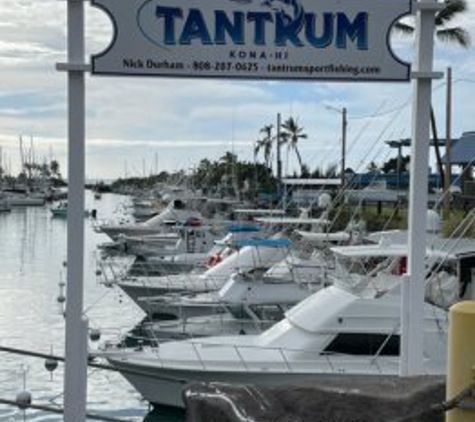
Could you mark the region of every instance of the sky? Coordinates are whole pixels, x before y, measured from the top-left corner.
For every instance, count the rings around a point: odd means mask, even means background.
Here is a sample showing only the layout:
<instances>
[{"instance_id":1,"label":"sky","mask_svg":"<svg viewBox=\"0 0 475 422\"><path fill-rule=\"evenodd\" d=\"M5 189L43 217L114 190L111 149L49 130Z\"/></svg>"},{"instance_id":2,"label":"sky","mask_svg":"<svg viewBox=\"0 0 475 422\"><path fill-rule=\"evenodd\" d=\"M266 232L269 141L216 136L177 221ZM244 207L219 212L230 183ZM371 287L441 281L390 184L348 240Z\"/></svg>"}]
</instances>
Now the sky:
<instances>
[{"instance_id":1,"label":"sky","mask_svg":"<svg viewBox=\"0 0 475 422\"><path fill-rule=\"evenodd\" d=\"M290 116L296 118L308 136L299 146L304 161L311 169L324 168L339 162L341 155L341 114L335 109L348 108L348 138L347 165L357 171L363 171L370 161L380 163L397 154L385 145L385 140L410 137L412 85L407 83L353 83L242 81L116 77L112 78L86 75L86 107L87 111L86 172L88 178L114 179L118 177L147 175L156 171L191 170L202 158L217 159L227 151L234 151L241 159L253 160L253 147L264 125L275 123L278 112L284 120ZM0 0L0 144L3 166L12 173L18 172L20 165L20 136L23 140L24 153L33 155L39 161L55 159L59 161L63 175L67 173L67 136L66 74L55 70L56 63L66 61L66 2L55 0ZM436 43L435 70L445 71L448 65L453 68L453 136L458 137L465 131L475 130L475 56L473 48L466 49ZM91 54L101 52L111 41L111 24L105 14L86 3L86 28L87 62ZM445 81L434 81L433 100L440 135L445 134ZM413 44L412 39L395 36L392 40L393 50L404 60L412 62ZM470 11L456 23L469 30L475 45L475 0L468 0ZM292 151L283 150L284 170L290 174L297 168L297 160Z\"/></svg>"}]
</instances>

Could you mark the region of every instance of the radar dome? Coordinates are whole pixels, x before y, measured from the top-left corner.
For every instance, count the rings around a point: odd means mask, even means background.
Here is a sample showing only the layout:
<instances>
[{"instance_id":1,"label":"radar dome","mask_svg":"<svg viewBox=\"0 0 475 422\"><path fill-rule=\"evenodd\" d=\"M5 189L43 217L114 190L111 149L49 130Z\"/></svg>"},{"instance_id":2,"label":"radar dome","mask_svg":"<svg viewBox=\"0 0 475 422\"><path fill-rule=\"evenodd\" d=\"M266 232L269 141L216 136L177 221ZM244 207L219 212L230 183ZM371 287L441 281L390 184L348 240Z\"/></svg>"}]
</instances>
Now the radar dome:
<instances>
[{"instance_id":1,"label":"radar dome","mask_svg":"<svg viewBox=\"0 0 475 422\"><path fill-rule=\"evenodd\" d=\"M323 193L319 196L318 201L318 207L326 209L327 208L331 205L332 199L329 193Z\"/></svg>"}]
</instances>

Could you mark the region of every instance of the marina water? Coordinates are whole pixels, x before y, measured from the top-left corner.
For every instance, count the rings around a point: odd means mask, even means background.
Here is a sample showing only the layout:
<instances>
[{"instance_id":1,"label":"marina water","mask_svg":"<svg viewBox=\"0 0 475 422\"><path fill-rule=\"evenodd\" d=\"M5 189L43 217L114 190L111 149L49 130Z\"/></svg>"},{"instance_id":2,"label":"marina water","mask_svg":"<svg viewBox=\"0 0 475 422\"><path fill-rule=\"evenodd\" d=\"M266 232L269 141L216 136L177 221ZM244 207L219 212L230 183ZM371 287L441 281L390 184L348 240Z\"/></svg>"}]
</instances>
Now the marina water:
<instances>
[{"instance_id":1,"label":"marina water","mask_svg":"<svg viewBox=\"0 0 475 422\"><path fill-rule=\"evenodd\" d=\"M40 207L29 207L15 208L9 213L0 214L0 345L64 356L64 330L65 322L57 299L60 291L59 282L66 282L66 243L67 219L53 218L50 210L51 204ZM99 283L97 272L100 255L97 249L98 244L108 241L107 236L93 231L94 219L85 218L85 311L89 319L90 328L100 328L102 336L101 340L116 340L141 320L144 315L140 310L116 289L107 288ZM172 422L181 420L183 415L170 409L159 409L149 413L149 406L131 386L116 372L88 369L88 412L122 418L133 421L155 421ZM63 406L63 365L59 364L58 368L51 374L45 369L44 360L0 352L0 398L14 400L17 393L26 388L32 395L33 403L51 406ZM129 197L105 193L100 200L95 200L89 190L86 194L86 210L96 209L98 220L118 220L127 218L127 207L130 202ZM0 404L0 421L22 421L24 416L22 410ZM62 421L62 416L29 409L25 417L29 421Z\"/></svg>"}]
</instances>

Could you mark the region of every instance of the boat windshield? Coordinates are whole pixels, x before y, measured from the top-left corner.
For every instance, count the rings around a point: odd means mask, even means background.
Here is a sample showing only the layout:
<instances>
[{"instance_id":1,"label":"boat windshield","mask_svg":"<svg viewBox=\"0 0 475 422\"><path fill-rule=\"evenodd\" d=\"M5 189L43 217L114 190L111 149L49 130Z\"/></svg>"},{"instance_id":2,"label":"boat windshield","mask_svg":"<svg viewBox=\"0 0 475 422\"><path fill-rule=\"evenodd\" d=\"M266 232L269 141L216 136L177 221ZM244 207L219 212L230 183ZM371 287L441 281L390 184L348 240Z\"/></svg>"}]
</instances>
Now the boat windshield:
<instances>
[{"instance_id":1,"label":"boat windshield","mask_svg":"<svg viewBox=\"0 0 475 422\"><path fill-rule=\"evenodd\" d=\"M374 256L360 256L356 257L342 256L336 256L336 262L338 270L349 273L364 275L366 275L377 270L382 270L389 267L396 262L400 262L403 266L403 257Z\"/></svg>"},{"instance_id":2,"label":"boat windshield","mask_svg":"<svg viewBox=\"0 0 475 422\"><path fill-rule=\"evenodd\" d=\"M273 321L277 322L283 319L286 308L281 305L275 304L271 305L250 305L249 307L254 314L262 321Z\"/></svg>"},{"instance_id":3,"label":"boat windshield","mask_svg":"<svg viewBox=\"0 0 475 422\"><path fill-rule=\"evenodd\" d=\"M234 318L242 320L246 319L257 318L261 321L273 321L277 322L284 318L284 314L288 308L278 304L266 304L264 305L260 304L252 305L236 304L228 307L229 311Z\"/></svg>"}]
</instances>

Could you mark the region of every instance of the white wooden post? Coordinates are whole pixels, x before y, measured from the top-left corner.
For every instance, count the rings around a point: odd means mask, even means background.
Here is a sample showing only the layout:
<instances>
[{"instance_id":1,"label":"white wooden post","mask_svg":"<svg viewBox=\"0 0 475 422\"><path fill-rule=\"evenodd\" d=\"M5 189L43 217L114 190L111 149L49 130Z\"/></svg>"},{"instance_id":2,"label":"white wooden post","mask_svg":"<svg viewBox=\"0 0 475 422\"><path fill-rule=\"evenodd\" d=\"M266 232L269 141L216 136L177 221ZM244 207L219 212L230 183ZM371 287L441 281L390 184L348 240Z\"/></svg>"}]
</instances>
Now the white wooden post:
<instances>
[{"instance_id":1,"label":"white wooden post","mask_svg":"<svg viewBox=\"0 0 475 422\"><path fill-rule=\"evenodd\" d=\"M84 422L86 417L87 379L87 341L88 323L83 314L84 242L84 222L85 148L85 92L84 63L85 53L84 30L84 0L68 0L67 7L68 31L68 63L63 66L58 65L58 69L67 71L68 89L68 207L67 230L67 283L66 306L66 334L64 389L64 421L69 422Z\"/></svg>"},{"instance_id":2,"label":"white wooden post","mask_svg":"<svg viewBox=\"0 0 475 422\"><path fill-rule=\"evenodd\" d=\"M402 328L400 376L415 376L423 373L423 336L425 265L427 205L428 197L428 178L430 131L430 115L432 79L442 76L432 71L435 22L434 16L436 11L443 7L434 0L424 0L414 3L416 10L416 56L412 74L414 81L412 123L412 143L410 169L410 185L408 227L409 232L408 247L408 276L404 278L401 298L402 302L401 321Z\"/></svg>"}]
</instances>

